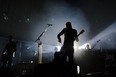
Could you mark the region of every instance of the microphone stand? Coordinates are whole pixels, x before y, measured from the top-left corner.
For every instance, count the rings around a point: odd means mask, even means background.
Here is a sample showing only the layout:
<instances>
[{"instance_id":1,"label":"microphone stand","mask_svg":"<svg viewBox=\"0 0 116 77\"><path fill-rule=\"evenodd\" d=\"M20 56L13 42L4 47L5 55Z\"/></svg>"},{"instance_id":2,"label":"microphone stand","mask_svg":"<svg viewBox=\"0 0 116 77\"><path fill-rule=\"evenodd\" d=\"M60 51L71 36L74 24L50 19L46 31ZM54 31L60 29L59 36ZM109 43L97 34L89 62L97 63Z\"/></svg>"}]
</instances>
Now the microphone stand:
<instances>
[{"instance_id":1,"label":"microphone stand","mask_svg":"<svg viewBox=\"0 0 116 77\"><path fill-rule=\"evenodd\" d=\"M48 26L40 35L35 41L36 43L38 40L38 64L42 64L42 43L40 39L50 27L51 26L53 26L51 24L47 24Z\"/></svg>"},{"instance_id":2,"label":"microphone stand","mask_svg":"<svg viewBox=\"0 0 116 77\"><path fill-rule=\"evenodd\" d=\"M91 49L92 51L94 48L97 44L97 43L101 41L102 40L98 40Z\"/></svg>"}]
</instances>

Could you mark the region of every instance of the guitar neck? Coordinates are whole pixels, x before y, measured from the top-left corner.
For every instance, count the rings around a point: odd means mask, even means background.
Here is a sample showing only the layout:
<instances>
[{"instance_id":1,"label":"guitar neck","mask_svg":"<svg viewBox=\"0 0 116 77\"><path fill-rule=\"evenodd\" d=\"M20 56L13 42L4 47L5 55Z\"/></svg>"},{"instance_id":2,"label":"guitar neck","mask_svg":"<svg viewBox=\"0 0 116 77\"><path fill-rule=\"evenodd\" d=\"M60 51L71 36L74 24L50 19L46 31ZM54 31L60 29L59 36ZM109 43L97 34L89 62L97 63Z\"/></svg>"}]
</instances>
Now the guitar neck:
<instances>
[{"instance_id":1,"label":"guitar neck","mask_svg":"<svg viewBox=\"0 0 116 77\"><path fill-rule=\"evenodd\" d=\"M81 31L77 36L78 37L86 31L82 30Z\"/></svg>"},{"instance_id":2,"label":"guitar neck","mask_svg":"<svg viewBox=\"0 0 116 77\"><path fill-rule=\"evenodd\" d=\"M80 33L76 36L78 37L83 33Z\"/></svg>"},{"instance_id":3,"label":"guitar neck","mask_svg":"<svg viewBox=\"0 0 116 77\"><path fill-rule=\"evenodd\" d=\"M79 37L81 34L80 33L76 36Z\"/></svg>"}]
</instances>

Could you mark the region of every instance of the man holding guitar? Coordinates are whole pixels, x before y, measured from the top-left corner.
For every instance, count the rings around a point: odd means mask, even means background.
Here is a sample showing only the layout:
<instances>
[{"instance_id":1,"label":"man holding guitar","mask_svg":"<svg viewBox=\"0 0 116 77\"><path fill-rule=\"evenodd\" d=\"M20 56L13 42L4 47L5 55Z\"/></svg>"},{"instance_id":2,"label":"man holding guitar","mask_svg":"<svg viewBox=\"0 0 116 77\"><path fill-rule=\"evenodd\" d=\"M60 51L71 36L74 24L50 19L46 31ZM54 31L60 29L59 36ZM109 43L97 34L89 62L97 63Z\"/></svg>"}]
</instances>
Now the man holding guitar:
<instances>
[{"instance_id":1,"label":"man holding guitar","mask_svg":"<svg viewBox=\"0 0 116 77\"><path fill-rule=\"evenodd\" d=\"M74 54L74 50L73 45L74 47L74 41L77 40L78 42L78 36L84 32L84 30L82 30L77 36L77 30L72 28L71 22L66 22L66 28L65 28L57 35L58 41L58 42L62 43L61 40L60 36L64 34L64 42L62 47L60 51L61 53L62 51L62 53L65 57L65 61L68 56L68 60L70 64L71 62L71 64L75 62L73 60Z\"/></svg>"},{"instance_id":2,"label":"man holding guitar","mask_svg":"<svg viewBox=\"0 0 116 77\"><path fill-rule=\"evenodd\" d=\"M15 42L11 39L13 39L13 36L11 34L9 37L9 41L5 47L3 51L3 60L2 58L3 63L3 67L6 68L7 64L8 61L8 68L11 68L12 61L13 55L16 51L17 46Z\"/></svg>"}]
</instances>

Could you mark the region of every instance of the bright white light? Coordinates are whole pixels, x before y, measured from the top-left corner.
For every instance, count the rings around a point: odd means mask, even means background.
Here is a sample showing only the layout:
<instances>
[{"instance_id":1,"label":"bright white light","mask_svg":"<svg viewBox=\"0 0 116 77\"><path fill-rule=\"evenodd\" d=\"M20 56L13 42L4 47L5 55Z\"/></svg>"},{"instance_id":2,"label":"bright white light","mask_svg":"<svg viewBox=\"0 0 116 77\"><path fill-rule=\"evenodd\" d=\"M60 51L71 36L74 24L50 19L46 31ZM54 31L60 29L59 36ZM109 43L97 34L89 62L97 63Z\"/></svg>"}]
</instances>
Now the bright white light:
<instances>
[{"instance_id":1,"label":"bright white light","mask_svg":"<svg viewBox=\"0 0 116 77\"><path fill-rule=\"evenodd\" d=\"M77 66L77 74L80 74L80 68L81 67Z\"/></svg>"},{"instance_id":2,"label":"bright white light","mask_svg":"<svg viewBox=\"0 0 116 77\"><path fill-rule=\"evenodd\" d=\"M91 45L89 43L85 43L84 45L78 47L78 49L86 49L87 45L89 45L91 50Z\"/></svg>"},{"instance_id":3,"label":"bright white light","mask_svg":"<svg viewBox=\"0 0 116 77\"><path fill-rule=\"evenodd\" d=\"M27 22L31 21L29 20L31 19L27 18Z\"/></svg>"},{"instance_id":4,"label":"bright white light","mask_svg":"<svg viewBox=\"0 0 116 77\"><path fill-rule=\"evenodd\" d=\"M113 34L113 35L116 33L116 22L113 23L110 25L107 28L100 32L98 35L95 36L94 38L92 38L89 42L94 45L98 44L99 41L101 40L101 43L100 42L98 46L96 46L96 47L94 46L94 49L101 49L102 48L102 49L110 49L110 48L115 48L115 42L107 42L110 41L110 39L113 39L114 37L111 36L111 37L109 36ZM109 39L109 38L111 38ZM114 34L113 33L114 33ZM109 39L109 40L108 40ZM113 40L112 41L113 41Z\"/></svg>"},{"instance_id":5,"label":"bright white light","mask_svg":"<svg viewBox=\"0 0 116 77\"><path fill-rule=\"evenodd\" d=\"M33 63L33 61L30 62Z\"/></svg>"},{"instance_id":6,"label":"bright white light","mask_svg":"<svg viewBox=\"0 0 116 77\"><path fill-rule=\"evenodd\" d=\"M4 13L3 12L4 20L8 20L8 18L6 14Z\"/></svg>"},{"instance_id":7,"label":"bright white light","mask_svg":"<svg viewBox=\"0 0 116 77\"><path fill-rule=\"evenodd\" d=\"M74 50L77 51L78 47L78 43L76 42L74 42Z\"/></svg>"},{"instance_id":8,"label":"bright white light","mask_svg":"<svg viewBox=\"0 0 116 77\"><path fill-rule=\"evenodd\" d=\"M56 46L55 49L55 51L60 51L61 47L62 46Z\"/></svg>"}]
</instances>

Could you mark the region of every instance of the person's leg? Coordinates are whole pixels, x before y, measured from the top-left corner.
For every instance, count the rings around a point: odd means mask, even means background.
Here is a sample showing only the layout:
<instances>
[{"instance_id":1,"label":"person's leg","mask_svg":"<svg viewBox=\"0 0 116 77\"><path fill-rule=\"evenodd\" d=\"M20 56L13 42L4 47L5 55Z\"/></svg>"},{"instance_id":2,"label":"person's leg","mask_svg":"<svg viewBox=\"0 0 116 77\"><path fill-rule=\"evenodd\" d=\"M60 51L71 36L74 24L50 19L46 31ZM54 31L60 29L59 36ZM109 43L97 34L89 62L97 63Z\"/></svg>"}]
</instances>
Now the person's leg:
<instances>
[{"instance_id":1,"label":"person's leg","mask_svg":"<svg viewBox=\"0 0 116 77\"><path fill-rule=\"evenodd\" d=\"M74 63L73 59L73 55L72 52L69 56L68 54L69 63L72 64Z\"/></svg>"},{"instance_id":2,"label":"person's leg","mask_svg":"<svg viewBox=\"0 0 116 77\"><path fill-rule=\"evenodd\" d=\"M69 68L71 69L70 72L70 76L72 77L76 77L77 73L77 66L74 61L74 50L72 48L71 53L70 51L68 55L69 61Z\"/></svg>"},{"instance_id":3,"label":"person's leg","mask_svg":"<svg viewBox=\"0 0 116 77\"><path fill-rule=\"evenodd\" d=\"M65 46L64 48L63 46L60 51L61 55L62 62L66 62L67 55L66 50Z\"/></svg>"},{"instance_id":4,"label":"person's leg","mask_svg":"<svg viewBox=\"0 0 116 77\"><path fill-rule=\"evenodd\" d=\"M6 68L7 61L4 61L2 65L3 68Z\"/></svg>"},{"instance_id":5,"label":"person's leg","mask_svg":"<svg viewBox=\"0 0 116 77\"><path fill-rule=\"evenodd\" d=\"M7 55L3 55L2 60L2 67L5 68L6 68L7 64L7 58L8 60Z\"/></svg>"},{"instance_id":6,"label":"person's leg","mask_svg":"<svg viewBox=\"0 0 116 77\"><path fill-rule=\"evenodd\" d=\"M8 68L11 68L12 64L12 55L10 55L8 61Z\"/></svg>"},{"instance_id":7,"label":"person's leg","mask_svg":"<svg viewBox=\"0 0 116 77\"><path fill-rule=\"evenodd\" d=\"M8 68L12 68L11 67L12 62L10 61L8 61Z\"/></svg>"},{"instance_id":8,"label":"person's leg","mask_svg":"<svg viewBox=\"0 0 116 77\"><path fill-rule=\"evenodd\" d=\"M72 64L74 63L74 59L73 61L74 57L74 49L73 48L68 51L68 55L69 63Z\"/></svg>"}]
</instances>

